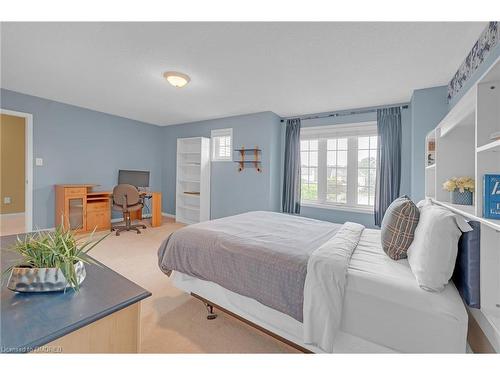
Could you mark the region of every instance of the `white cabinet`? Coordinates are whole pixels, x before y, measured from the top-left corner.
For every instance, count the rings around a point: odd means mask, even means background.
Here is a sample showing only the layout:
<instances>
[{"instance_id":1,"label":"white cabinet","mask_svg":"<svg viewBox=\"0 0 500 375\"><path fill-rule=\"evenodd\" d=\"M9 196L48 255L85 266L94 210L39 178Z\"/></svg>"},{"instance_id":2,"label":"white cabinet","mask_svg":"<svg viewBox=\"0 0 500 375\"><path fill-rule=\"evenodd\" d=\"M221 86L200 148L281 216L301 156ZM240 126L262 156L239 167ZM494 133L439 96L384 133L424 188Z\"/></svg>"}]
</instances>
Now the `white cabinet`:
<instances>
[{"instance_id":1,"label":"white cabinet","mask_svg":"<svg viewBox=\"0 0 500 375\"><path fill-rule=\"evenodd\" d=\"M210 139L202 137L195 137L191 138L179 138L177 141L176 206L176 221L189 224L205 221L210 219Z\"/></svg>"}]
</instances>

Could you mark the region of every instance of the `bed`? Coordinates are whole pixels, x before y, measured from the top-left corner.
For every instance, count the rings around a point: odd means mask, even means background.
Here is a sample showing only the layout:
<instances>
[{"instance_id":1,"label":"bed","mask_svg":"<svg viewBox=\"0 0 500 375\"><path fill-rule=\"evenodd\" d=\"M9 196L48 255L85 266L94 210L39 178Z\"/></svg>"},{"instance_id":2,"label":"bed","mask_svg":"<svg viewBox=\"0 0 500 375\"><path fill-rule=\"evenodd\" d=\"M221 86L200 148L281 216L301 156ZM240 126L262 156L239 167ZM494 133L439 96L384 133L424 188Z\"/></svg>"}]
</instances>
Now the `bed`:
<instances>
[{"instance_id":1,"label":"bed","mask_svg":"<svg viewBox=\"0 0 500 375\"><path fill-rule=\"evenodd\" d=\"M442 293L430 293L419 288L406 260L393 261L383 251L380 244L380 231L362 228L358 224L342 225L294 216L268 212L252 212L185 227L168 237L158 251L160 268L171 277L175 286L195 296L211 306L218 307L301 350L318 353L365 352L466 352L467 314L460 295L451 281Z\"/></svg>"}]
</instances>

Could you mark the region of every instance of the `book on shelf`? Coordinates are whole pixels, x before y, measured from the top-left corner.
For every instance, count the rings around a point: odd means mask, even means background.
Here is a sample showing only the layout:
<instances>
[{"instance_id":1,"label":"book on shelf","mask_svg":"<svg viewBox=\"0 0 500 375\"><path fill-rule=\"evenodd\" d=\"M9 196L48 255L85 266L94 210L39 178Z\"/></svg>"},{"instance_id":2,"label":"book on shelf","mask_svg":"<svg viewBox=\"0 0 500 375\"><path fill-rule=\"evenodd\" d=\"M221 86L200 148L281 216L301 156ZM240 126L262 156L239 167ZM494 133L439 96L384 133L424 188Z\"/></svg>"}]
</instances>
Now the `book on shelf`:
<instances>
[{"instance_id":1,"label":"book on shelf","mask_svg":"<svg viewBox=\"0 0 500 375\"><path fill-rule=\"evenodd\" d=\"M493 219L500 219L500 174L485 174L483 182L483 217Z\"/></svg>"}]
</instances>

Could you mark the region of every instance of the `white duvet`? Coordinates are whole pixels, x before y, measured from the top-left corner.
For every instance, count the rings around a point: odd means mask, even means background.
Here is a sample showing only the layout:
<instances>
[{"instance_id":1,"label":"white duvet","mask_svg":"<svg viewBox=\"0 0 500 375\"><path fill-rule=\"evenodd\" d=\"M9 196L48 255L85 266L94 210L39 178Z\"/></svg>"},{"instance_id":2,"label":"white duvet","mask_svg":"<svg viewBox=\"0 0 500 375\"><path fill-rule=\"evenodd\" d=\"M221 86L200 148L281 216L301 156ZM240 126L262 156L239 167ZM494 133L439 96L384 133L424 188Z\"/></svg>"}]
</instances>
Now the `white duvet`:
<instances>
[{"instance_id":1,"label":"white duvet","mask_svg":"<svg viewBox=\"0 0 500 375\"><path fill-rule=\"evenodd\" d=\"M356 223L346 222L333 237L312 253L308 261L304 290L303 317L304 343L316 346L327 352L333 352L335 337L341 323L344 295L347 276L347 271L351 257L359 242L364 226Z\"/></svg>"}]
</instances>

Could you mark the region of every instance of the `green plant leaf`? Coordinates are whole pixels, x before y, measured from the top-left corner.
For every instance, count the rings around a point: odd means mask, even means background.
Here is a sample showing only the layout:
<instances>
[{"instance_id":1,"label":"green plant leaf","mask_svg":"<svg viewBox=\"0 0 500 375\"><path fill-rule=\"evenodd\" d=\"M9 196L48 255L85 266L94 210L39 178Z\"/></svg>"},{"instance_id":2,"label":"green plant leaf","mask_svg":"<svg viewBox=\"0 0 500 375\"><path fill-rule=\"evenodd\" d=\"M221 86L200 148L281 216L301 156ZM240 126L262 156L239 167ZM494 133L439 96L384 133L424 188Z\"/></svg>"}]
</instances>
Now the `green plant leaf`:
<instances>
[{"instance_id":1,"label":"green plant leaf","mask_svg":"<svg viewBox=\"0 0 500 375\"><path fill-rule=\"evenodd\" d=\"M23 265L40 268L50 267L59 268L67 280L69 285L76 291L80 290L74 264L80 260L85 264L101 265L88 255L87 253L107 237L110 233L97 240L94 239L95 230L85 239L80 239L76 240L71 230L66 230L63 226L59 226L52 232L44 231L37 232L33 234L28 234L23 238L17 237L16 241L8 250L13 251L20 255L21 259L19 263L4 270L1 278L10 273L13 267Z\"/></svg>"}]
</instances>

